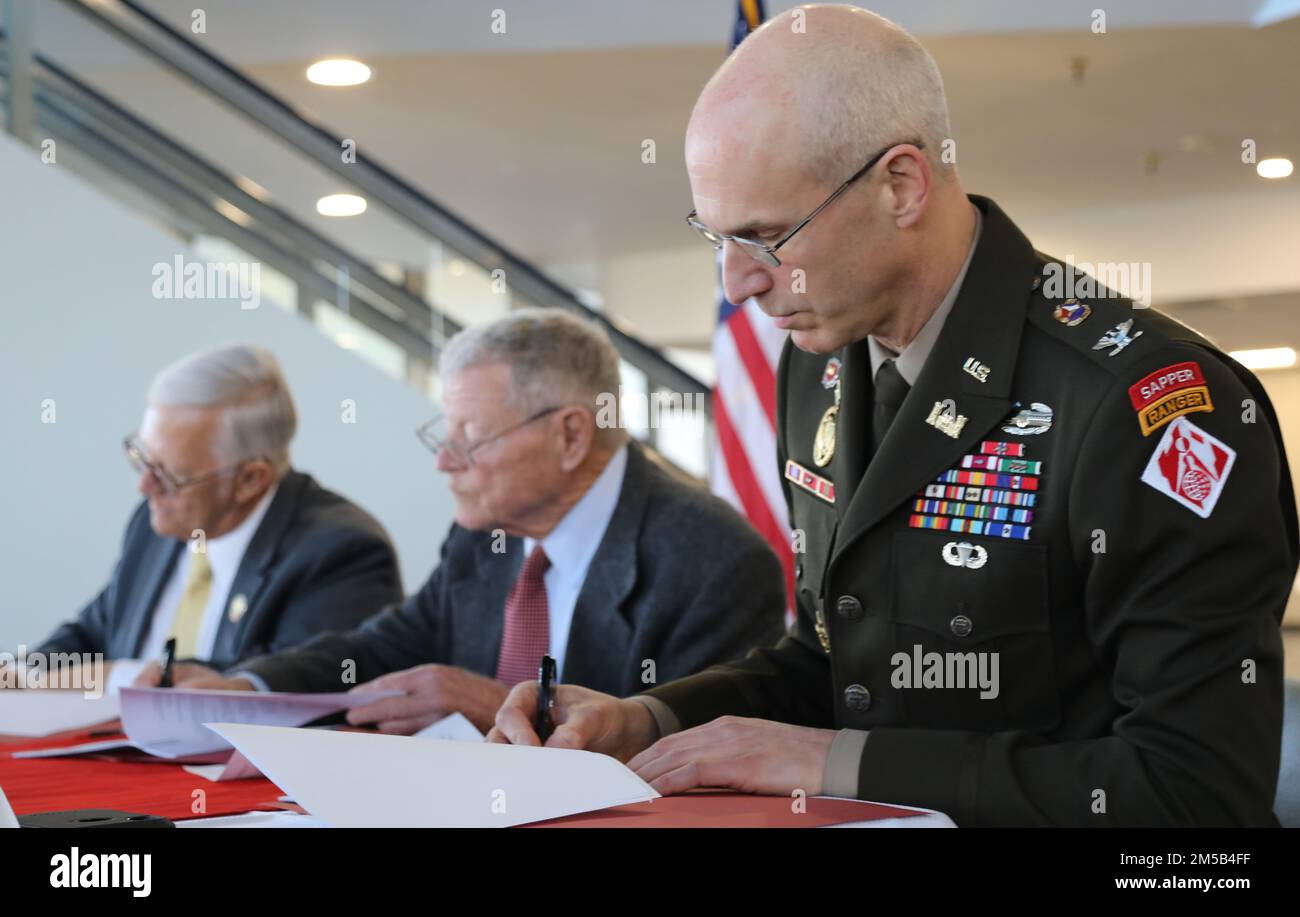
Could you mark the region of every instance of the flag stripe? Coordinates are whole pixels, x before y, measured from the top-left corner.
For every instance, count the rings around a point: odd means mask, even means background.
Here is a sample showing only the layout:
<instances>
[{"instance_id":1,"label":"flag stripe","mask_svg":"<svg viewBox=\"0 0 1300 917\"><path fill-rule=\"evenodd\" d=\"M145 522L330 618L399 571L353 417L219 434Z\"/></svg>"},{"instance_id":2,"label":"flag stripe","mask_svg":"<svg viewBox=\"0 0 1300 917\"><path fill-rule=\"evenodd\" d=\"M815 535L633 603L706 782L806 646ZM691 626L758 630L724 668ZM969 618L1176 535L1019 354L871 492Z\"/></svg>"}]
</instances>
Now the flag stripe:
<instances>
[{"instance_id":1,"label":"flag stripe","mask_svg":"<svg viewBox=\"0 0 1300 917\"><path fill-rule=\"evenodd\" d=\"M749 309L742 309L733 315L726 324L735 342L737 351L745 366L747 373L770 424L775 430L775 393L776 389L775 374L772 366L768 361L750 323Z\"/></svg>"},{"instance_id":2,"label":"flag stripe","mask_svg":"<svg viewBox=\"0 0 1300 917\"><path fill-rule=\"evenodd\" d=\"M760 402L753 380L748 374L737 350L733 336L723 328L715 336L715 360L719 382L716 390L727 402L729 420L741 446L741 456L750 474L759 484L774 519L785 521L788 513L776 457L776 434L773 426ZM738 473L733 469L731 475L734 481ZM743 510L739 503L732 503L739 509Z\"/></svg>"},{"instance_id":3,"label":"flag stripe","mask_svg":"<svg viewBox=\"0 0 1300 917\"><path fill-rule=\"evenodd\" d=\"M748 519L774 550L783 570L787 593L787 605L791 604L793 595L793 557L788 540L788 529L774 518L750 467L744 459L741 441L731 423L724 400L715 392L714 405L715 423L721 450L725 456L728 475L733 490L738 497Z\"/></svg>"}]
</instances>

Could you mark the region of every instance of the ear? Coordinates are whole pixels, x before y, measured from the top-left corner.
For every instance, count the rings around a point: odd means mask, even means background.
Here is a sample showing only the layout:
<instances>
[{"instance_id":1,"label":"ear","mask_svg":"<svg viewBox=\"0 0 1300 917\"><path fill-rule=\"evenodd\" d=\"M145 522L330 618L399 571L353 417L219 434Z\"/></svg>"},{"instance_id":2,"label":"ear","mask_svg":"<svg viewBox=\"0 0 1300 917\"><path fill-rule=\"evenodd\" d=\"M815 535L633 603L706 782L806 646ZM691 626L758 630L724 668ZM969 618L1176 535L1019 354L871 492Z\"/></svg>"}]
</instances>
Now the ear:
<instances>
[{"instance_id":1,"label":"ear","mask_svg":"<svg viewBox=\"0 0 1300 917\"><path fill-rule=\"evenodd\" d=\"M235 497L238 502L247 502L261 497L271 485L274 479L274 470L270 462L263 459L257 459L245 463L236 474L235 481Z\"/></svg>"},{"instance_id":2,"label":"ear","mask_svg":"<svg viewBox=\"0 0 1300 917\"><path fill-rule=\"evenodd\" d=\"M912 144L902 144L891 151L881 163L882 172L886 177L891 198L890 212L898 229L906 229L914 225L924 213L934 178L930 162L921 150Z\"/></svg>"},{"instance_id":3,"label":"ear","mask_svg":"<svg viewBox=\"0 0 1300 917\"><path fill-rule=\"evenodd\" d=\"M564 471L569 472L580 466L591 451L594 444L596 431L594 415L578 407L571 407L563 410L559 415L560 434L562 438L561 465Z\"/></svg>"}]
</instances>

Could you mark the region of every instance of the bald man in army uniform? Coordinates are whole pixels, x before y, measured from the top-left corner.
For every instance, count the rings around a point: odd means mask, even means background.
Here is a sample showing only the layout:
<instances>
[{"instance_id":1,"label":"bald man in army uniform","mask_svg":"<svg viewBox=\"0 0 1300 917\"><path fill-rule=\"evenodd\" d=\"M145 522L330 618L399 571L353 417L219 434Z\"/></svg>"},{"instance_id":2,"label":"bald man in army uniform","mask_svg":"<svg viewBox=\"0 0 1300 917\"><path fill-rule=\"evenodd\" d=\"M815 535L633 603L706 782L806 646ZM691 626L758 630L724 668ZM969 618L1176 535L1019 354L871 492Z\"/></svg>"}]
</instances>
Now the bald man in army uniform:
<instances>
[{"instance_id":1,"label":"bald man in army uniform","mask_svg":"<svg viewBox=\"0 0 1300 917\"><path fill-rule=\"evenodd\" d=\"M663 794L704 786L765 793L848 796L939 809L960 825L1268 825L1278 776L1282 704L1281 618L1300 557L1294 497L1275 415L1258 380L1203 337L1154 310L1137 307L1041 254L991 199L967 195L944 152L949 136L942 82L932 59L905 31L870 13L843 7L811 7L776 18L745 41L706 86L691 118L686 150L694 201L693 226L724 251L724 282L730 302L753 300L791 334L778 370L778 456L797 549L797 621L779 644L623 701L563 685L550 715L557 726L547 745L589 748L619 756ZM536 687L518 686L498 714L493 740L532 744Z\"/></svg>"}]
</instances>

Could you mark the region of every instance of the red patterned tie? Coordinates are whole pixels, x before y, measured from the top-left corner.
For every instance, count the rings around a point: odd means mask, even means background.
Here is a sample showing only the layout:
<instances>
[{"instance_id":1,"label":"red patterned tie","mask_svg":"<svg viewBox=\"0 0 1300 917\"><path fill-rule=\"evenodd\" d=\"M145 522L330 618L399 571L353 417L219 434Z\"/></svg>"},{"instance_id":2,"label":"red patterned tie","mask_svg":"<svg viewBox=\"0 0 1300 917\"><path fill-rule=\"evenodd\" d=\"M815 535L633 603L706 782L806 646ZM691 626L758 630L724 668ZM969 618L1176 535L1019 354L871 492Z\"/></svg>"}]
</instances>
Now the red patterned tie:
<instances>
[{"instance_id":1,"label":"red patterned tie","mask_svg":"<svg viewBox=\"0 0 1300 917\"><path fill-rule=\"evenodd\" d=\"M541 657L549 651L549 626L548 603L543 577L550 566L550 561L539 543L527 558L519 575L511 589L506 602L504 632L496 675L497 679L511 686L523 681L536 679Z\"/></svg>"}]
</instances>

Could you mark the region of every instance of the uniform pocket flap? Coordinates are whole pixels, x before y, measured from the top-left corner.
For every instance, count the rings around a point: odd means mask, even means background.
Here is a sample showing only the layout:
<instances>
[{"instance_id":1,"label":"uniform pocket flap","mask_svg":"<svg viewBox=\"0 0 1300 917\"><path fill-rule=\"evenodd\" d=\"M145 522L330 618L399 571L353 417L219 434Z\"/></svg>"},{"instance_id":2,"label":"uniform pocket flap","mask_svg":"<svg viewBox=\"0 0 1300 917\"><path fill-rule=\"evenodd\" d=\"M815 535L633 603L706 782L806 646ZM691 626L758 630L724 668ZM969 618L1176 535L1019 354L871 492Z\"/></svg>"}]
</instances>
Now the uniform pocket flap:
<instances>
[{"instance_id":1,"label":"uniform pocket flap","mask_svg":"<svg viewBox=\"0 0 1300 917\"><path fill-rule=\"evenodd\" d=\"M975 645L996 637L1020 633L1048 633L1049 627L1047 547L960 535L939 536L928 532L911 531L895 533L894 546L895 621L930 630L956 643Z\"/></svg>"}]
</instances>

